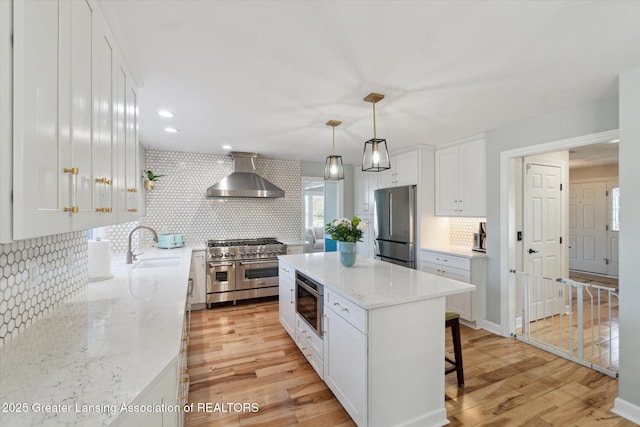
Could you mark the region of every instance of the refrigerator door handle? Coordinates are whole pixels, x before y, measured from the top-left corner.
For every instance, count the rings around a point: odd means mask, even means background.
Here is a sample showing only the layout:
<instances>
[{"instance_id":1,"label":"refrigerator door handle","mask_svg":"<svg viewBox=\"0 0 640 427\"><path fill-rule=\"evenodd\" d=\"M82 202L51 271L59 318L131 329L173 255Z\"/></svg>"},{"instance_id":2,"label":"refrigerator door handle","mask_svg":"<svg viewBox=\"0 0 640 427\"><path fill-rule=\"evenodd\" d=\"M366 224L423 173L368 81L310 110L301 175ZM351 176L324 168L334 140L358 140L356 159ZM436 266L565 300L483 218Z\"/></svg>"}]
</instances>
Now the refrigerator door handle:
<instances>
[{"instance_id":1,"label":"refrigerator door handle","mask_svg":"<svg viewBox=\"0 0 640 427\"><path fill-rule=\"evenodd\" d=\"M393 193L389 192L389 236L393 235L393 199L392 194Z\"/></svg>"}]
</instances>

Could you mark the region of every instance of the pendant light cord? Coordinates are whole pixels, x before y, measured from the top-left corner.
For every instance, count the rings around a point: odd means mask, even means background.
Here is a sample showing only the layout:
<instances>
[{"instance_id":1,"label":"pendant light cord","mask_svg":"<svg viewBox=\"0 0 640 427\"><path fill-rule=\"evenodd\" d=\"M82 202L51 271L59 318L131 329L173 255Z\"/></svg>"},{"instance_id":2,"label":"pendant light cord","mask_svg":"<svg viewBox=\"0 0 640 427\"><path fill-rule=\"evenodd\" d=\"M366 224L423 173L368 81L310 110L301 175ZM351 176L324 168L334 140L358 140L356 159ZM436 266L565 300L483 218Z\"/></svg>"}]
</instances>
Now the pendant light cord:
<instances>
[{"instance_id":1,"label":"pendant light cord","mask_svg":"<svg viewBox=\"0 0 640 427\"><path fill-rule=\"evenodd\" d=\"M372 102L373 108L373 126L374 140L378 139L377 138L376 133L376 120L375 111L375 107L376 101Z\"/></svg>"},{"instance_id":2,"label":"pendant light cord","mask_svg":"<svg viewBox=\"0 0 640 427\"><path fill-rule=\"evenodd\" d=\"M333 131L333 140L332 151L332 155L335 155L335 125L332 125Z\"/></svg>"}]
</instances>

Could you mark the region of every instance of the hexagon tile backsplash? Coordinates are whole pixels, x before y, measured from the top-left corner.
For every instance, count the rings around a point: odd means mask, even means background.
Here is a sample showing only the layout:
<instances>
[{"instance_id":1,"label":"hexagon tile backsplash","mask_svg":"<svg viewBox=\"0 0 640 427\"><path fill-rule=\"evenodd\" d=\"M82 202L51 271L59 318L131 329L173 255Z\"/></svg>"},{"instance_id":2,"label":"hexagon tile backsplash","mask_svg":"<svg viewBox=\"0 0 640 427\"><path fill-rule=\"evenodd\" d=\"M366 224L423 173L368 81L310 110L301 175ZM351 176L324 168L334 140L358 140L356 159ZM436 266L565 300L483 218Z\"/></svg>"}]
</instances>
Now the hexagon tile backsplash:
<instances>
[{"instance_id":1,"label":"hexagon tile backsplash","mask_svg":"<svg viewBox=\"0 0 640 427\"><path fill-rule=\"evenodd\" d=\"M60 303L74 295L86 286L88 278L87 261L87 234L83 231L74 232L18 241L7 244L0 244L0 346L6 344L10 338L17 335Z\"/></svg>"},{"instance_id":2,"label":"hexagon tile backsplash","mask_svg":"<svg viewBox=\"0 0 640 427\"><path fill-rule=\"evenodd\" d=\"M185 233L188 244L203 244L208 239L272 237L287 240L300 240L302 236L302 210L301 161L266 158L256 158L256 172L285 191L285 197L272 199L230 198L207 199L206 189L234 171L233 161L229 156L201 153L155 150L148 149L146 153L146 167L165 176L156 181L155 188L146 192L146 224L154 228L160 233Z\"/></svg>"}]
</instances>

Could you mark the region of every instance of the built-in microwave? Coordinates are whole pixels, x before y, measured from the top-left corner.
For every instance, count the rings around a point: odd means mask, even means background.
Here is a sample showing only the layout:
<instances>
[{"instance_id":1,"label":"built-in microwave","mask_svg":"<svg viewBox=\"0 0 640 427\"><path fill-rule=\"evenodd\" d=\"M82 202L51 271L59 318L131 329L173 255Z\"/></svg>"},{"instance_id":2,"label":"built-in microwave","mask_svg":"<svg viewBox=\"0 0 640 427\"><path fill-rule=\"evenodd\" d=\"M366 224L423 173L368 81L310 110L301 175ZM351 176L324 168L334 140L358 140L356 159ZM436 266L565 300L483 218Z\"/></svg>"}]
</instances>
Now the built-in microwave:
<instances>
[{"instance_id":1,"label":"built-in microwave","mask_svg":"<svg viewBox=\"0 0 640 427\"><path fill-rule=\"evenodd\" d=\"M315 330L318 335L322 338L323 293L323 285L313 280L301 273L296 272L296 311L309 326Z\"/></svg>"}]
</instances>

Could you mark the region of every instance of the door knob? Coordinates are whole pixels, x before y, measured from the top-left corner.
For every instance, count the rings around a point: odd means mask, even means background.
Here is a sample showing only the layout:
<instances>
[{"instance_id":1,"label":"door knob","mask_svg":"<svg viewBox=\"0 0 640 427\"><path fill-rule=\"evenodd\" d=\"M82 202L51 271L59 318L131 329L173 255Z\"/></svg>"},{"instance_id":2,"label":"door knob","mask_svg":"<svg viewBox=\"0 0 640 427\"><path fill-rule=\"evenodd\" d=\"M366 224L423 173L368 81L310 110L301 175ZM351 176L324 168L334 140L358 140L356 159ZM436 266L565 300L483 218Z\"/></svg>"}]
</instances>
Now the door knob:
<instances>
[{"instance_id":1,"label":"door knob","mask_svg":"<svg viewBox=\"0 0 640 427\"><path fill-rule=\"evenodd\" d=\"M534 250L530 248L528 251L529 254L538 253L539 251Z\"/></svg>"}]
</instances>

